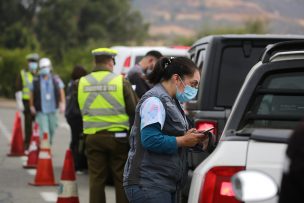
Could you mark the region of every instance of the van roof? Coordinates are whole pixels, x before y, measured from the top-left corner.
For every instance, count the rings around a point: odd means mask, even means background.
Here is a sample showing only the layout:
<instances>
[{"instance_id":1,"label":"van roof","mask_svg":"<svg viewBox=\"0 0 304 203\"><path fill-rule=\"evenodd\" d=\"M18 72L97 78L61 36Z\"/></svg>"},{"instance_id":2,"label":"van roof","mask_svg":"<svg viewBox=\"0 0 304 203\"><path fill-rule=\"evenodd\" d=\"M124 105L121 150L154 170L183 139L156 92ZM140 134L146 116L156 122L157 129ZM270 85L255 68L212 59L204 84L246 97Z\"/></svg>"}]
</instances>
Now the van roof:
<instances>
[{"instance_id":1,"label":"van roof","mask_svg":"<svg viewBox=\"0 0 304 203\"><path fill-rule=\"evenodd\" d=\"M178 54L185 55L183 54L187 53L188 49L182 48L174 48L163 46L130 46L132 47L124 46L114 46L110 48L117 50L118 52L122 51L126 51L130 52L134 54L141 53L139 54L145 53L151 50L156 50L162 53L163 54Z\"/></svg>"}]
</instances>

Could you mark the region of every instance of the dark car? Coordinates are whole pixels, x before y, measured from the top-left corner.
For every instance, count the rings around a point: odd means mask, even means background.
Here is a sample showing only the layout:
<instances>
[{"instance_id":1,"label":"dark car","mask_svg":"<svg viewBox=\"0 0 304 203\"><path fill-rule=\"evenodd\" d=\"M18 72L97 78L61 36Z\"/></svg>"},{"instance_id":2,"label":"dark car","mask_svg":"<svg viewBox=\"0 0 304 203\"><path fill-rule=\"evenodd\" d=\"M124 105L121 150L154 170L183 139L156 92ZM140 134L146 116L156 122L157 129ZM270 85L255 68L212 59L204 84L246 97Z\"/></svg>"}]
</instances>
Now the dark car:
<instances>
[{"instance_id":1,"label":"dark car","mask_svg":"<svg viewBox=\"0 0 304 203\"><path fill-rule=\"evenodd\" d=\"M235 199L232 189L230 179L233 175L239 171L246 170L257 170L265 173L270 176L279 184L281 179L284 166L284 158L288 140L293 130L299 123L303 117L304 113L304 41L295 41L291 42L284 42L269 46L260 61L254 65L246 77L243 85L237 97L220 139L219 143L214 152L195 169L192 180L188 203L205 202L211 203L240 202ZM263 202L272 203L277 202L276 197Z\"/></svg>"},{"instance_id":2,"label":"dark car","mask_svg":"<svg viewBox=\"0 0 304 203\"><path fill-rule=\"evenodd\" d=\"M225 125L233 104L247 74L250 70L261 58L263 52L268 44L273 44L279 42L304 39L303 35L267 35L222 35L205 37L194 43L189 51L190 56L200 69L201 73L201 80L198 94L196 99L186 104L186 110L189 116L193 118L195 127L200 130L208 129L214 127L213 133L219 138ZM189 153L189 165L190 169L194 169L201 161L205 159L208 153Z\"/></svg>"},{"instance_id":3,"label":"dark car","mask_svg":"<svg viewBox=\"0 0 304 203\"><path fill-rule=\"evenodd\" d=\"M214 127L213 134L214 132L218 141L228 118L237 95L244 81L246 76L250 70L261 58L266 46L270 44L287 41L300 40L304 40L304 35L257 35L248 34L244 35L220 35L208 36L200 39L194 43L189 51L190 58L194 61L199 68L201 73L201 78L198 95L195 99L185 105L186 112L191 119L193 119L194 125L197 129L202 130L208 129ZM183 192L183 199L187 198L193 171L211 152L200 152L192 150L188 152L189 176L188 182Z\"/></svg>"}]
</instances>

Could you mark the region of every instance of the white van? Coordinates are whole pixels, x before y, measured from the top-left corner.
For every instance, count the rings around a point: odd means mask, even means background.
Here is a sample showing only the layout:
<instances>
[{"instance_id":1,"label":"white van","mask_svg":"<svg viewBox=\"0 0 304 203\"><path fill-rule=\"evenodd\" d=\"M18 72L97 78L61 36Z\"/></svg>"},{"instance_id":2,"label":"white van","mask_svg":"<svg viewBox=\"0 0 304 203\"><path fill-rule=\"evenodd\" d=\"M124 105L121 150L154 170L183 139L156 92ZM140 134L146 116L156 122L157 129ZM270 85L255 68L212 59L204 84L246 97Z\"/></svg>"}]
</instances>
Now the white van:
<instances>
[{"instance_id":1,"label":"white van","mask_svg":"<svg viewBox=\"0 0 304 203\"><path fill-rule=\"evenodd\" d=\"M144 57L146 53L152 50L156 50L162 53L162 55L166 56L171 57L183 56L188 57L188 51L189 47L183 46L170 47L160 46L154 46L156 47L150 46L114 46L110 48L115 50L119 52L115 58L116 64L114 68L114 73L126 75L130 69L131 68L136 64Z\"/></svg>"}]
</instances>

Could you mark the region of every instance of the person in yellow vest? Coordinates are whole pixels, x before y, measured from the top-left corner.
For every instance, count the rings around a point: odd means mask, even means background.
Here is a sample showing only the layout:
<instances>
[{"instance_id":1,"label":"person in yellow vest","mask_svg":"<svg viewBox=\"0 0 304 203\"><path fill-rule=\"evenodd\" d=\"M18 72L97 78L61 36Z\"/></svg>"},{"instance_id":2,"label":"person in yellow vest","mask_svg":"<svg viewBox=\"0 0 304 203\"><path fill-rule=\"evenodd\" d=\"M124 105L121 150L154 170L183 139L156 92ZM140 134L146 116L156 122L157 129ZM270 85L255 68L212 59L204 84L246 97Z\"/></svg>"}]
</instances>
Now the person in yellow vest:
<instances>
[{"instance_id":1,"label":"person in yellow vest","mask_svg":"<svg viewBox=\"0 0 304 203\"><path fill-rule=\"evenodd\" d=\"M32 122L34 118L33 117L30 111L29 103L30 93L30 87L33 81L34 76L37 74L38 66L39 55L37 53L33 53L26 56L27 62L27 67L22 69L18 75L16 82L16 89L15 96L17 105L17 109L22 112L23 112L24 116L25 137L24 141L25 147L25 149L28 149L32 132Z\"/></svg>"},{"instance_id":2,"label":"person in yellow vest","mask_svg":"<svg viewBox=\"0 0 304 203\"><path fill-rule=\"evenodd\" d=\"M117 53L115 50L107 48L99 48L92 51L95 61L95 67L92 73L80 78L78 85L78 102L82 114L83 124L83 132L86 138L86 148L88 163L90 187L90 203L102 203L106 202L104 189L109 172L109 168L113 177L116 193L116 203L123 203L128 202L122 184L124 165L128 156L129 145L127 136L134 117L137 98L135 93L132 88L131 84L120 75L112 73L115 62L114 58Z\"/></svg>"}]
</instances>

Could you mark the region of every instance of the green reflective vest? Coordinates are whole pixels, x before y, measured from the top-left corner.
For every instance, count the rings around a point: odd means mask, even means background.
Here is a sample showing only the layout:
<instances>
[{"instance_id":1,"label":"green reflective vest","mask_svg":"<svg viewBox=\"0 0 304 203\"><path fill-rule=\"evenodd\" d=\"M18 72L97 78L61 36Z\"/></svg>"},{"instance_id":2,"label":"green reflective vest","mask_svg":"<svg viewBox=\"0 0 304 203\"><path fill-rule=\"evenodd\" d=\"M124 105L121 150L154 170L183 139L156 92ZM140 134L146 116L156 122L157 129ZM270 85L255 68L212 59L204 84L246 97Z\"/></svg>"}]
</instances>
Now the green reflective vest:
<instances>
[{"instance_id":1,"label":"green reflective vest","mask_svg":"<svg viewBox=\"0 0 304 203\"><path fill-rule=\"evenodd\" d=\"M129 130L129 118L125 110L125 105L123 93L123 79L121 75L117 75L113 73L106 71L97 71L90 74L81 78L79 82L78 91L78 101L81 111L83 119L83 130L84 134L94 134L99 131L106 130L112 132L118 132L125 131Z\"/></svg>"},{"instance_id":2,"label":"green reflective vest","mask_svg":"<svg viewBox=\"0 0 304 203\"><path fill-rule=\"evenodd\" d=\"M21 70L20 75L21 73L22 85L23 89L22 90L22 99L27 100L29 100L30 96L30 85L32 84L33 80L33 76L31 72L23 70Z\"/></svg>"}]
</instances>

